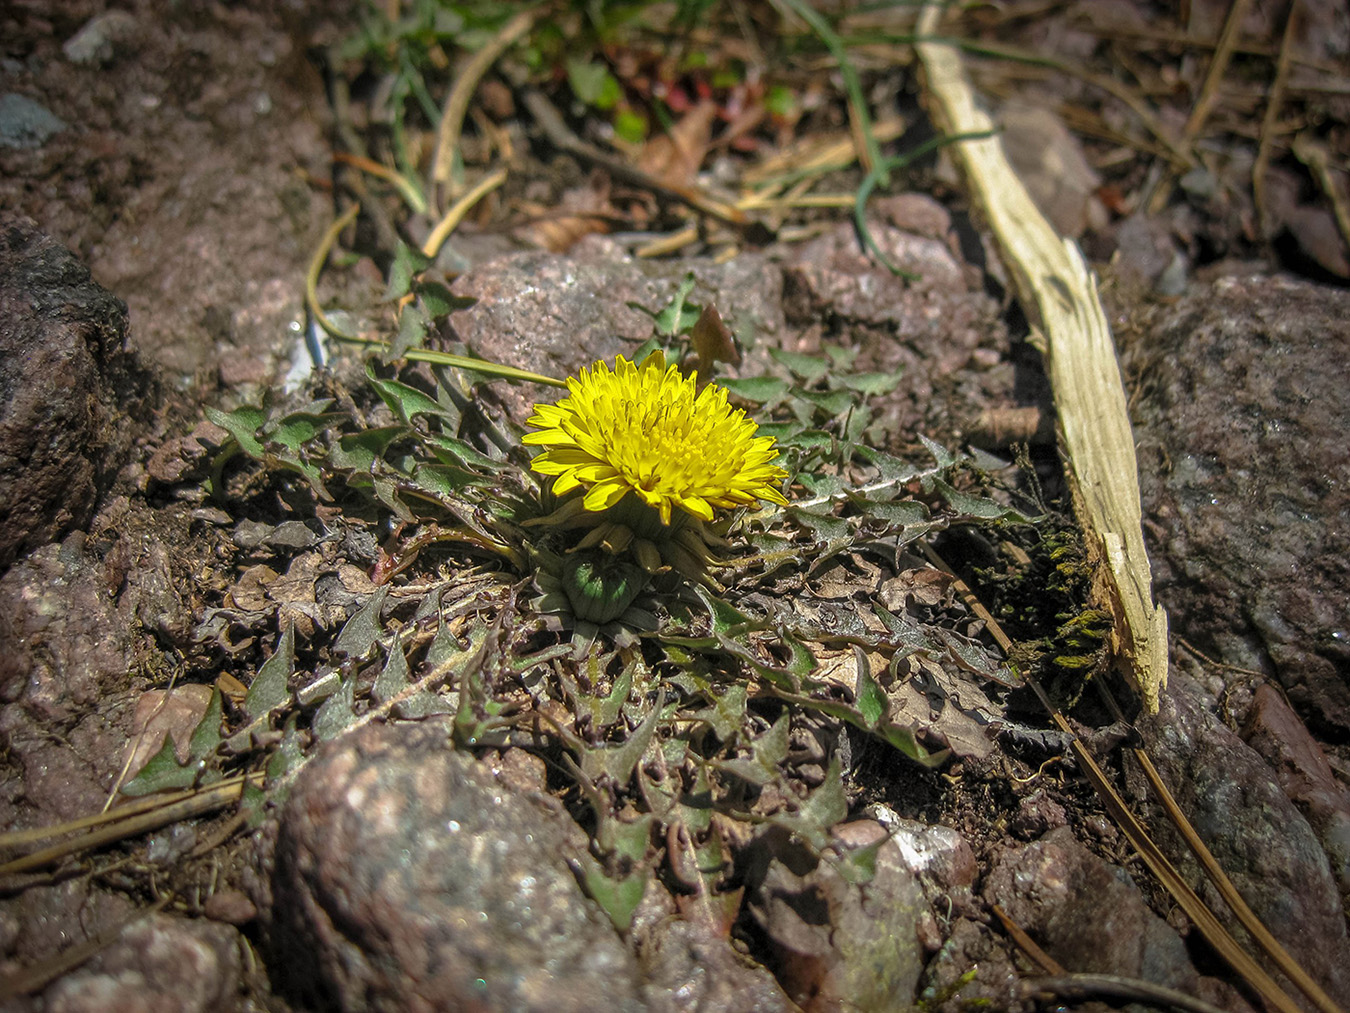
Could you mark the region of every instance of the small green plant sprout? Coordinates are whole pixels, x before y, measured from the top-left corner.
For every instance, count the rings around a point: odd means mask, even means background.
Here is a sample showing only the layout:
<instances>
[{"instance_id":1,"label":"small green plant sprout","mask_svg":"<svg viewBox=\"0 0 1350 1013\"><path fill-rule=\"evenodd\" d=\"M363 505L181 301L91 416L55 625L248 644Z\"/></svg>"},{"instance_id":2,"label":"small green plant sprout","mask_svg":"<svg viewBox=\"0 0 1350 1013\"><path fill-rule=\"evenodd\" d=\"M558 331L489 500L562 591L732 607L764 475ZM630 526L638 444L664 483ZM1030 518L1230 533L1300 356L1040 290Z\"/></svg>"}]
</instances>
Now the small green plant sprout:
<instances>
[{"instance_id":1,"label":"small green plant sprout","mask_svg":"<svg viewBox=\"0 0 1350 1013\"><path fill-rule=\"evenodd\" d=\"M685 376L658 349L637 365L620 355L613 370L603 361L567 381L569 394L555 404L538 404L527 423L539 428L523 437L524 444L546 448L530 462L535 472L553 479L552 493L561 500L557 510L533 522L566 530L587 529L582 538L569 549L560 576L561 587L577 617L600 625L622 615L655 575L673 571L694 583L707 581L707 568L716 563L713 550L727 544L710 527L719 509L733 509L766 501L786 507L781 487L788 473L778 465L774 438L758 435L757 423L729 405L727 390L712 383L698 389L696 372Z\"/></svg>"}]
</instances>

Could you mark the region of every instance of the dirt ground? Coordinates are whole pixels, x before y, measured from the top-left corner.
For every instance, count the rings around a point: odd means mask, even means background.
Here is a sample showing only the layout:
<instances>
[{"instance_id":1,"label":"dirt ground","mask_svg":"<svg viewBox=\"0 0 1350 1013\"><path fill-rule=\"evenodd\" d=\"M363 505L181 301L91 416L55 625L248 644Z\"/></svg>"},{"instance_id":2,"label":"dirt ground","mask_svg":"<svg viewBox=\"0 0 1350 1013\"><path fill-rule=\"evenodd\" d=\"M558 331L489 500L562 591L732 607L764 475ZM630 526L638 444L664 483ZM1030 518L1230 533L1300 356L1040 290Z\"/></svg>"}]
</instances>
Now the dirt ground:
<instances>
[{"instance_id":1,"label":"dirt ground","mask_svg":"<svg viewBox=\"0 0 1350 1013\"><path fill-rule=\"evenodd\" d=\"M0 996L6 1009L657 1009L1035 1009L1182 1001L1130 990L1144 979L1234 1011L1264 1008L1249 979L1225 965L1139 858L1032 693L1015 683L982 618L923 550L935 546L1005 625L1074 727L1206 901L1214 895L1152 801L1131 748L1142 744L1259 915L1337 1003L1350 1004L1345 908L1350 891L1350 711L1343 467L1336 463L1334 369L1347 346L1349 259L1337 223L1346 195L1349 98L1313 79L1350 61L1350 26L1336 5L1307 3L1285 45L1285 6L1249 7L1226 84L1205 84L1214 46L1178 42L1133 3L976 10L958 24L982 45L973 81L1000 109L1010 155L1048 217L1099 265L1135 416L1160 597L1173 611L1173 681L1160 716L1143 715L1107 662L1054 437L1049 384L993 245L947 162L930 156L868 202L869 257L846 205L730 224L688 196L705 185L732 189L763 152L848 131L848 111L818 43L768 83L689 72L666 81L678 144L606 148L645 173L628 177L590 154L618 121L521 57L477 88L461 152L469 181L510 157L507 183L476 206L427 270L467 305L430 323L433 345L556 377L639 347L689 275L694 303L716 306L743 358L717 366L728 379L784 375L809 391L774 417L908 461L918 513L899 521L864 500L845 547L825 518L753 528L757 553L791 558L732 569L727 599L763 626L688 620L678 720L711 726L683 755L655 748L618 777L602 756L650 725L613 687L632 679L632 706L676 695L621 648L590 671L549 651L571 642L502 551L471 489L449 545L350 476L320 495L304 457L215 461L236 408L277 404L270 421L344 412L372 427L398 424L398 409L370 392L359 354L328 341L329 369L316 369L306 275L332 221L356 198L364 207L314 289L337 327L390 334L396 244L423 243L437 219L334 152L395 163L386 89L404 78L344 46L375 15L353 5L108 6L90 2L14 4L0 13L0 192L6 256L76 311L5 293L3 308L53 350L101 343L93 359L5 345L6 441L72 433L70 446L0 455L12 500L5 512L0 821L9 863L0 882ZM879 133L890 113L924 137L921 90L897 28L824 4L853 46ZM40 830L99 814L168 736L179 749L159 787L200 800L67 854ZM1244 468L1242 440L1189 456L1216 417L1223 432L1298 432L1291 462L1257 460L1207 530L1185 526L1209 485ZM469 645L517 682L418 694L393 669L462 662ZM482 385L455 412L487 432L521 422L547 388ZM651 45L585 34L632 100L662 74ZM797 703L774 681L789 665L788 628L847 689ZM890 721L918 732L899 747L854 704L883 681ZM1189 4L1190 36L1218 40L1228 7ZM695 222L696 238L673 255L639 259L634 250ZM248 691L289 651L272 707ZM530 93L562 107L571 141L543 124ZM822 191L853 193L864 177L855 166L831 169ZM445 837L463 824L475 840L517 842L484 856ZM645 885L622 934L610 924L635 876ZM411 119L423 172L434 157L435 127ZM774 6L750 4L749 39L780 23ZM732 720L717 708L751 672L756 685ZM857 419L830 396L876 383ZM396 376L453 400L425 365ZM701 826L688 799L703 790L724 806ZM876 478L856 459L828 476L854 486ZM770 83L796 98L792 114L766 113ZM1273 125L1262 120L1278 72L1286 106ZM545 715L503 730L493 705ZM878 635L876 603L913 625ZM222 704L214 740L196 749L203 716ZM266 769L272 796L230 778ZM1127 68L1129 86L1100 83L1110 59ZM1008 925L1021 926L1054 959L1044 964ZM58 848L46 861L13 865L36 846ZM366 768L365 804L343 809ZM940 447L984 455L944 465ZM871 886L846 878L864 854ZM1247 508L1274 487L1278 505Z\"/></svg>"}]
</instances>

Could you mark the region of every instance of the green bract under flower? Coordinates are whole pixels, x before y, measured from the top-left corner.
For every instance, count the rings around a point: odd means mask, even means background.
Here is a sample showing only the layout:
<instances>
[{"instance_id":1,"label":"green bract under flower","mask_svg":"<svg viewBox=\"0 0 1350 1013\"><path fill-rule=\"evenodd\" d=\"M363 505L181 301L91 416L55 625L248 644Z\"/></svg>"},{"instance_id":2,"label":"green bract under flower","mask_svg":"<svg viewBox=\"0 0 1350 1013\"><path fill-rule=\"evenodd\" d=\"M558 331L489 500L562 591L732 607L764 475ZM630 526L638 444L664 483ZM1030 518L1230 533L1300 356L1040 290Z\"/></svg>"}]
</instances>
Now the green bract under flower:
<instances>
[{"instance_id":1,"label":"green bract under flower","mask_svg":"<svg viewBox=\"0 0 1350 1013\"><path fill-rule=\"evenodd\" d=\"M667 366L661 352L653 353L638 366L620 355L612 372L603 361L567 380L569 394L554 405L538 404L528 423L541 429L525 436L524 443L550 448L533 459L532 468L542 475L555 476L554 491L560 497L578 488L585 488L584 509L600 512L612 507L631 492L658 512L662 523L670 525L674 507L703 520L712 520L715 507L731 508L763 500L787 505L779 487L787 472L777 465L773 437L756 436L757 424L727 403L727 391L711 383L698 392L695 373L684 377L675 365Z\"/></svg>"}]
</instances>

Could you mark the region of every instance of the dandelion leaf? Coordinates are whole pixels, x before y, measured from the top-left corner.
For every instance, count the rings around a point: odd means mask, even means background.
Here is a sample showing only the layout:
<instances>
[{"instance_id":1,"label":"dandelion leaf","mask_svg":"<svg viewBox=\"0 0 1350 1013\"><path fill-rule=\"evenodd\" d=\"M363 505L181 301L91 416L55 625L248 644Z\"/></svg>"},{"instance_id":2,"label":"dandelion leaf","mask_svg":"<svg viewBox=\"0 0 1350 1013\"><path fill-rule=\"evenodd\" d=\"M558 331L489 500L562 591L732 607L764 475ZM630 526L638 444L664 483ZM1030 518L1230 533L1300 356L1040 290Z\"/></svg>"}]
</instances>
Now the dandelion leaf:
<instances>
[{"instance_id":1,"label":"dandelion leaf","mask_svg":"<svg viewBox=\"0 0 1350 1013\"><path fill-rule=\"evenodd\" d=\"M728 743L735 737L744 722L748 695L747 687L741 682L728 688L723 692L709 694L712 703L706 708L695 712L689 715L690 719L707 723L721 742Z\"/></svg>"},{"instance_id":2,"label":"dandelion leaf","mask_svg":"<svg viewBox=\"0 0 1350 1013\"><path fill-rule=\"evenodd\" d=\"M808 796L795 812L774 814L769 821L794 834L816 852L822 852L830 843L829 830L848 816L848 806L843 787L840 762L837 754L831 759L824 783Z\"/></svg>"},{"instance_id":3,"label":"dandelion leaf","mask_svg":"<svg viewBox=\"0 0 1350 1013\"><path fill-rule=\"evenodd\" d=\"M593 782L603 776L607 776L613 784L622 786L627 784L651 741L662 715L665 697L663 691L658 697L652 710L635 731L618 747L599 747L587 749L582 756L581 769Z\"/></svg>"},{"instance_id":4,"label":"dandelion leaf","mask_svg":"<svg viewBox=\"0 0 1350 1013\"><path fill-rule=\"evenodd\" d=\"M786 710L770 729L750 743L751 755L747 758L722 761L717 764L719 769L735 775L756 786L763 787L777 778L780 773L779 765L786 759L789 750L790 714Z\"/></svg>"},{"instance_id":5,"label":"dandelion leaf","mask_svg":"<svg viewBox=\"0 0 1350 1013\"><path fill-rule=\"evenodd\" d=\"M214 753L222 741L222 723L223 717L222 696L217 686L213 691L206 710L193 732L189 741L189 756L195 760L202 760Z\"/></svg>"},{"instance_id":6,"label":"dandelion leaf","mask_svg":"<svg viewBox=\"0 0 1350 1013\"><path fill-rule=\"evenodd\" d=\"M591 897L607 914L618 932L625 932L631 927L634 915L643 898L650 873L645 866L623 877L611 879L598 862L586 855L583 861L583 875L587 891Z\"/></svg>"},{"instance_id":7,"label":"dandelion leaf","mask_svg":"<svg viewBox=\"0 0 1350 1013\"><path fill-rule=\"evenodd\" d=\"M178 760L171 735L166 731L161 747L146 763L137 774L120 787L121 794L130 797L139 797L163 791L191 788L195 783L201 764L193 759L185 764Z\"/></svg>"},{"instance_id":8,"label":"dandelion leaf","mask_svg":"<svg viewBox=\"0 0 1350 1013\"><path fill-rule=\"evenodd\" d=\"M355 721L354 704L354 679L339 679L339 689L323 702L315 716L313 723L314 734L321 741L328 741L335 738Z\"/></svg>"},{"instance_id":9,"label":"dandelion leaf","mask_svg":"<svg viewBox=\"0 0 1350 1013\"><path fill-rule=\"evenodd\" d=\"M283 633L271 657L262 665L250 686L243 705L246 715L252 720L256 720L287 702L290 698L288 683L294 667L294 629L292 624Z\"/></svg>"},{"instance_id":10,"label":"dandelion leaf","mask_svg":"<svg viewBox=\"0 0 1350 1013\"><path fill-rule=\"evenodd\" d=\"M380 615L388 594L388 587L382 586L376 589L364 605L348 620L339 633L333 645L333 652L351 657L363 657L369 653L381 633Z\"/></svg>"}]
</instances>

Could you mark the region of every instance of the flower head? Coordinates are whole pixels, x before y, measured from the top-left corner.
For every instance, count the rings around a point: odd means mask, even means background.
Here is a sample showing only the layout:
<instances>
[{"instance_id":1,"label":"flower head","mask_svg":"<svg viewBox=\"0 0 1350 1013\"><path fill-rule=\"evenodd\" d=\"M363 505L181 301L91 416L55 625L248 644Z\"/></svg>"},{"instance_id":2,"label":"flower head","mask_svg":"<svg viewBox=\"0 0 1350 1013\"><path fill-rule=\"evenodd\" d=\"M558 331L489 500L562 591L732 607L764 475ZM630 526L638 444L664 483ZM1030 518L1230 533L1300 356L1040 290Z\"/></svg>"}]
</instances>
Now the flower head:
<instances>
[{"instance_id":1,"label":"flower head","mask_svg":"<svg viewBox=\"0 0 1350 1013\"><path fill-rule=\"evenodd\" d=\"M727 403L727 391L711 383L698 392L695 374L685 377L657 351L637 366L620 355L612 372L603 361L567 380L568 395L555 404L538 404L528 423L541 428L525 436L523 442L549 448L531 461L533 470L555 477L554 492L559 495L585 487L584 509L604 512L631 492L659 513L662 523L669 525L676 507L701 520L712 520L714 507L728 508L764 500L787 505L777 486L787 474L777 463L773 437L756 436L757 424Z\"/></svg>"}]
</instances>

